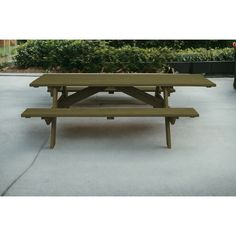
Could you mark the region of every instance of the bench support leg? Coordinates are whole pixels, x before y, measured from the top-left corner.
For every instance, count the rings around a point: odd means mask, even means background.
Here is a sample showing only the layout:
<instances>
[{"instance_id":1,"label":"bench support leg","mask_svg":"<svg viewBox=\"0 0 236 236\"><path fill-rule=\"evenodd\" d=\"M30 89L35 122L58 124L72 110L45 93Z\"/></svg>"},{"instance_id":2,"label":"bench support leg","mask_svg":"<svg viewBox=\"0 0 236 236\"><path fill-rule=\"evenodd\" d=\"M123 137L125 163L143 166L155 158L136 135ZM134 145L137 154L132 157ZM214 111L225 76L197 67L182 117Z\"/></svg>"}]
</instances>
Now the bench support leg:
<instances>
[{"instance_id":1,"label":"bench support leg","mask_svg":"<svg viewBox=\"0 0 236 236\"><path fill-rule=\"evenodd\" d=\"M170 123L169 118L165 118L165 122L166 134L166 139L167 147L170 148L171 148L171 138L170 127Z\"/></svg>"}]
</instances>

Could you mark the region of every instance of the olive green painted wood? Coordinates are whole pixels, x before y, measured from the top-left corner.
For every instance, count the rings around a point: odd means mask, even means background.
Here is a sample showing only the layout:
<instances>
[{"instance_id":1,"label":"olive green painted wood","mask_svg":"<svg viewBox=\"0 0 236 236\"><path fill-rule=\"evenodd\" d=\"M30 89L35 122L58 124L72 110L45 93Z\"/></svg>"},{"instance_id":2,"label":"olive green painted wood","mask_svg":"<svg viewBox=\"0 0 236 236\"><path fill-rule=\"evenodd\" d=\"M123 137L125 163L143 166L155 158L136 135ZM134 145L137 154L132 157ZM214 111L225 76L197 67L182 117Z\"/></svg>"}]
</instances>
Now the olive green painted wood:
<instances>
[{"instance_id":1,"label":"olive green painted wood","mask_svg":"<svg viewBox=\"0 0 236 236\"><path fill-rule=\"evenodd\" d=\"M170 148L171 148L171 138L170 123L169 117L165 117L165 123L166 135L166 139L167 147ZM168 100L168 89L166 88L165 87L163 91L164 95L164 107L167 108L169 107Z\"/></svg>"},{"instance_id":2,"label":"olive green painted wood","mask_svg":"<svg viewBox=\"0 0 236 236\"><path fill-rule=\"evenodd\" d=\"M146 73L78 73L74 74L56 73L54 74L45 74L32 82L30 86L36 87L43 86L47 86L53 97L53 103L52 108L28 108L20 115L23 117L40 117L45 119L46 123L51 125L51 138L50 147L53 148L56 141L56 117L106 117L109 119L116 117L165 117L166 137L167 147L171 149L171 142L170 123L174 124L176 119L180 117L195 117L200 116L194 108L169 108L168 101L168 96L175 91L172 86L195 86L212 87L217 86L202 75L184 74L168 74ZM107 91L112 93L116 91L123 92L148 104L159 108L65 108L94 94L103 91ZM146 93L143 91L150 91L155 92L155 96ZM58 91L62 92L62 95L58 101L57 97ZM69 91L77 92L68 96ZM165 93L162 99L161 92Z\"/></svg>"},{"instance_id":3,"label":"olive green painted wood","mask_svg":"<svg viewBox=\"0 0 236 236\"><path fill-rule=\"evenodd\" d=\"M170 74L148 73L74 73L76 74L71 73L67 74L68 73L51 73L49 74L45 74L40 77L32 82L30 86L36 87L43 86L53 86L51 87L60 86L107 86L105 87L112 86L116 87L123 86L197 86L212 87L217 85L205 78L200 74Z\"/></svg>"},{"instance_id":4,"label":"olive green painted wood","mask_svg":"<svg viewBox=\"0 0 236 236\"><path fill-rule=\"evenodd\" d=\"M160 95L160 97L156 97L142 91L134 87L120 87L120 89L119 90L124 93L137 99L142 101L147 104L152 105L154 107L163 107L163 99Z\"/></svg>"},{"instance_id":5,"label":"olive green painted wood","mask_svg":"<svg viewBox=\"0 0 236 236\"><path fill-rule=\"evenodd\" d=\"M56 122L57 122L56 118L53 118L51 125L51 130L50 143L50 147L51 149L54 148L56 141Z\"/></svg>"},{"instance_id":6,"label":"olive green painted wood","mask_svg":"<svg viewBox=\"0 0 236 236\"><path fill-rule=\"evenodd\" d=\"M75 93L71 95L67 95L67 90L65 86L63 86L63 88L57 90L61 90L62 94L58 101L58 107L63 108L68 108L74 104L91 96L106 89L113 89L112 87L106 88L108 87L100 87L102 86L96 87L83 87L83 89L78 91ZM160 94L156 94L156 96L153 96L135 87L119 87L119 91L127 94L137 99L142 101L147 104L151 105L154 107L163 107L163 101L164 101L161 95ZM46 124L50 124L52 120L53 119L47 118L45 118ZM51 91L53 91L53 88L50 88Z\"/></svg>"},{"instance_id":7,"label":"olive green painted wood","mask_svg":"<svg viewBox=\"0 0 236 236\"><path fill-rule=\"evenodd\" d=\"M52 104L52 108L57 108L57 102L58 96L58 92L57 88L53 88L52 93L53 93Z\"/></svg>"},{"instance_id":8,"label":"olive green painted wood","mask_svg":"<svg viewBox=\"0 0 236 236\"><path fill-rule=\"evenodd\" d=\"M66 97L64 96L60 97L59 101L58 102L58 107L69 107L75 103L85 99L99 92L104 91L102 90L106 87L87 87L71 95Z\"/></svg>"},{"instance_id":9,"label":"olive green painted wood","mask_svg":"<svg viewBox=\"0 0 236 236\"><path fill-rule=\"evenodd\" d=\"M70 92L76 92L81 90L87 87L88 86L66 86L68 87L63 86L63 88L60 88L59 91L64 93L64 91L65 89L67 93ZM133 86L136 88L143 91L150 92L155 92L156 90L156 86ZM119 89L119 87L108 87L103 90L106 92L120 92ZM52 91L51 90L50 86L48 89L48 92ZM175 90L173 89L169 92L175 92Z\"/></svg>"},{"instance_id":10,"label":"olive green painted wood","mask_svg":"<svg viewBox=\"0 0 236 236\"><path fill-rule=\"evenodd\" d=\"M169 107L168 100L168 89L166 88L165 87L163 91L164 97L164 107L167 108Z\"/></svg>"},{"instance_id":11,"label":"olive green painted wood","mask_svg":"<svg viewBox=\"0 0 236 236\"><path fill-rule=\"evenodd\" d=\"M167 146L170 150L171 146L171 135L170 126L170 122L168 117L165 117L165 122L166 136L166 140Z\"/></svg>"},{"instance_id":12,"label":"olive green painted wood","mask_svg":"<svg viewBox=\"0 0 236 236\"><path fill-rule=\"evenodd\" d=\"M68 91L66 86L64 86L63 85L62 90L60 90L62 93L63 97L65 97L65 99L68 95Z\"/></svg>"},{"instance_id":13,"label":"olive green painted wood","mask_svg":"<svg viewBox=\"0 0 236 236\"><path fill-rule=\"evenodd\" d=\"M50 144L50 148L54 148L56 141L56 123L57 121L55 116L52 120L51 127L51 131ZM55 108L57 108L57 101L58 93L57 88L53 88L52 92L53 94L53 100L52 109Z\"/></svg>"},{"instance_id":14,"label":"olive green painted wood","mask_svg":"<svg viewBox=\"0 0 236 236\"><path fill-rule=\"evenodd\" d=\"M161 95L160 96L161 92L161 87L157 86L156 85L154 92L155 90L155 97L160 97Z\"/></svg>"},{"instance_id":15,"label":"olive green painted wood","mask_svg":"<svg viewBox=\"0 0 236 236\"><path fill-rule=\"evenodd\" d=\"M198 117L199 115L197 111L193 108L27 108L20 116L28 118L33 117Z\"/></svg>"}]
</instances>

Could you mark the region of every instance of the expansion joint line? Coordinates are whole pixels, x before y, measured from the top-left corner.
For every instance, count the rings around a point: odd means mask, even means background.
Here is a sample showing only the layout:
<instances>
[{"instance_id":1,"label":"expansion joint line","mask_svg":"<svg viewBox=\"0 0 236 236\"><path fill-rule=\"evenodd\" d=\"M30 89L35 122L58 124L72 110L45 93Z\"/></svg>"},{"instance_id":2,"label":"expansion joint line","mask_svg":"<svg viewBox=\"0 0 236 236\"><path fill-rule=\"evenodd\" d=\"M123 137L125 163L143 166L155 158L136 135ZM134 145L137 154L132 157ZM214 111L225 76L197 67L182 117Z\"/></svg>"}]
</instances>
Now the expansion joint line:
<instances>
[{"instance_id":1,"label":"expansion joint line","mask_svg":"<svg viewBox=\"0 0 236 236\"><path fill-rule=\"evenodd\" d=\"M18 176L11 182L1 194L1 196L5 196L9 190L23 175L33 166L37 159L39 155L43 148L46 144L48 142L49 136L48 136L39 149L36 155L32 161L26 169Z\"/></svg>"}]
</instances>

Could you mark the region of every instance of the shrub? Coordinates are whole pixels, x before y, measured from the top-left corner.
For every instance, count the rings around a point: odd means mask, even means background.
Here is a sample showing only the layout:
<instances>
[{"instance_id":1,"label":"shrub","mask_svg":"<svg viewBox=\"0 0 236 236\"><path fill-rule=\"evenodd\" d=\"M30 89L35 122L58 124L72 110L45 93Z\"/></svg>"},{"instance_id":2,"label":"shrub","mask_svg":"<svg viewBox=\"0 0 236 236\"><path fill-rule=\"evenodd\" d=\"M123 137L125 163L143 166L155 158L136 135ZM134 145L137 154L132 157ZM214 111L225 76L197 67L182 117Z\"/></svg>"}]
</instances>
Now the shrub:
<instances>
[{"instance_id":1,"label":"shrub","mask_svg":"<svg viewBox=\"0 0 236 236\"><path fill-rule=\"evenodd\" d=\"M7 67L8 66L12 65L11 64L10 62L0 62L0 70Z\"/></svg>"},{"instance_id":2,"label":"shrub","mask_svg":"<svg viewBox=\"0 0 236 236\"><path fill-rule=\"evenodd\" d=\"M109 45L117 48L122 47L127 45L134 46L142 48L163 47L168 47L172 48L176 50L180 49L195 48L204 48L208 49L231 47L232 45L233 40L110 40L108 41L107 41Z\"/></svg>"},{"instance_id":3,"label":"shrub","mask_svg":"<svg viewBox=\"0 0 236 236\"><path fill-rule=\"evenodd\" d=\"M15 57L15 62L17 66L22 68L35 67L41 67L47 69L55 69L66 72L68 71L73 72L73 71L86 72L114 72L118 71L127 72L141 72L156 71L160 69L167 59L171 58L172 52L169 48L157 48L145 49L136 47L126 46L119 48L110 47L107 42L103 41L73 40L38 40L36 41L29 41L17 48L17 54Z\"/></svg>"},{"instance_id":4,"label":"shrub","mask_svg":"<svg viewBox=\"0 0 236 236\"><path fill-rule=\"evenodd\" d=\"M110 46L108 41L90 40L32 40L34 41L29 41L17 47L17 54L15 57L15 62L17 66L22 68L35 67L41 67L49 70L65 72L145 72L156 72L160 71L166 62L175 61L208 61L215 60L219 61L224 60L234 60L234 52L233 48L217 49L212 49L208 50L204 48L179 50L173 50L172 48L164 47L141 48L136 46L126 45L119 48Z\"/></svg>"},{"instance_id":5,"label":"shrub","mask_svg":"<svg viewBox=\"0 0 236 236\"><path fill-rule=\"evenodd\" d=\"M35 67L41 67L47 69L51 69L57 67L63 70L71 70L75 68L79 70L83 68L87 63L88 64L90 59L95 53L96 48L100 48L102 43L98 41L59 40L31 40L33 41L28 41L24 44L20 45L17 49L17 54L15 57L15 61L17 66L22 68Z\"/></svg>"},{"instance_id":6,"label":"shrub","mask_svg":"<svg viewBox=\"0 0 236 236\"><path fill-rule=\"evenodd\" d=\"M174 60L173 61L185 62L204 61L219 61L234 60L234 51L232 48L218 49L212 49L208 50L204 48L199 48L197 49L192 49L180 50L176 51Z\"/></svg>"}]
</instances>

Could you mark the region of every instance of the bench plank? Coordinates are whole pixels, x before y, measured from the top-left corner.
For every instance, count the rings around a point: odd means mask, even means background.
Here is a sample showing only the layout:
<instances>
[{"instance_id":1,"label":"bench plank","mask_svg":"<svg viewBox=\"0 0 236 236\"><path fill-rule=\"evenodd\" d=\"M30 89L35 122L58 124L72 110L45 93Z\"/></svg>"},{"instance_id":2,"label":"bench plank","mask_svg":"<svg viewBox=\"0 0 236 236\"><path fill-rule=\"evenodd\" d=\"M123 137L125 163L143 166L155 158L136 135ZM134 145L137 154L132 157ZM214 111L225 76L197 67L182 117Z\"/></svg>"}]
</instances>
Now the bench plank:
<instances>
[{"instance_id":1,"label":"bench plank","mask_svg":"<svg viewBox=\"0 0 236 236\"><path fill-rule=\"evenodd\" d=\"M198 117L199 115L197 111L193 108L71 108L67 109L63 108L27 108L21 115L21 117L27 117L25 118L36 117Z\"/></svg>"}]
</instances>

